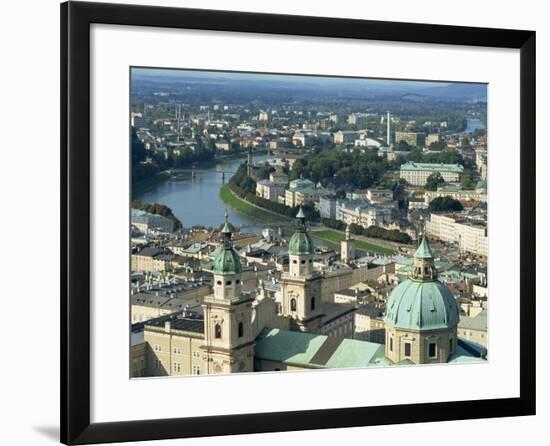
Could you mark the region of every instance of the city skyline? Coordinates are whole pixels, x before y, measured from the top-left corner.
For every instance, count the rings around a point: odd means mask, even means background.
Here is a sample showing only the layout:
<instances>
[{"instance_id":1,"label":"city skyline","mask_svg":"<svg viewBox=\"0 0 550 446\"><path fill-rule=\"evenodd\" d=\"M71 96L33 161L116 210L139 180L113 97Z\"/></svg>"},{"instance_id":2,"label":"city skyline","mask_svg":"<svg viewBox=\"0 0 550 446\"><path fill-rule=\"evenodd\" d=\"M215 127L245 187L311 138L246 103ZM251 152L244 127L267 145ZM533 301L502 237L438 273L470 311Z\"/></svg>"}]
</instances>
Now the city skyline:
<instances>
[{"instance_id":1,"label":"city skyline","mask_svg":"<svg viewBox=\"0 0 550 446\"><path fill-rule=\"evenodd\" d=\"M487 359L487 175L486 84L336 78L133 68L131 85L132 165L131 289L132 377L170 376L355 367L363 368L411 364L479 362Z\"/></svg>"}]
</instances>

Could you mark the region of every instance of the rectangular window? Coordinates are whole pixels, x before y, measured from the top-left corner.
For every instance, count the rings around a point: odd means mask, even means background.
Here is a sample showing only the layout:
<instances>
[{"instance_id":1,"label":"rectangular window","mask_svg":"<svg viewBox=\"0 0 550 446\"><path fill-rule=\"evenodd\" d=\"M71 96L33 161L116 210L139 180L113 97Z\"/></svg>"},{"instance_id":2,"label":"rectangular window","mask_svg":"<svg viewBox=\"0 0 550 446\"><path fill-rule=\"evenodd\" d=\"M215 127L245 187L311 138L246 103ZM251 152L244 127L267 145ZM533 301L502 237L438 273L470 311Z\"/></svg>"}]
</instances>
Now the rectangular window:
<instances>
[{"instance_id":1,"label":"rectangular window","mask_svg":"<svg viewBox=\"0 0 550 446\"><path fill-rule=\"evenodd\" d=\"M174 362L173 365L173 371L176 372L180 372L181 370L181 365L180 363Z\"/></svg>"},{"instance_id":2,"label":"rectangular window","mask_svg":"<svg viewBox=\"0 0 550 446\"><path fill-rule=\"evenodd\" d=\"M159 351L160 353L161 349L161 346L159 344L155 344L154 347L154 351Z\"/></svg>"},{"instance_id":3,"label":"rectangular window","mask_svg":"<svg viewBox=\"0 0 550 446\"><path fill-rule=\"evenodd\" d=\"M437 356L437 344L435 343L429 343L428 350L428 354L429 358L436 358Z\"/></svg>"},{"instance_id":4,"label":"rectangular window","mask_svg":"<svg viewBox=\"0 0 550 446\"><path fill-rule=\"evenodd\" d=\"M200 375L200 367L196 365L193 365L192 368L192 375Z\"/></svg>"},{"instance_id":5,"label":"rectangular window","mask_svg":"<svg viewBox=\"0 0 550 446\"><path fill-rule=\"evenodd\" d=\"M159 360L157 359L155 359L155 369L160 369L160 365L161 365Z\"/></svg>"},{"instance_id":6,"label":"rectangular window","mask_svg":"<svg viewBox=\"0 0 550 446\"><path fill-rule=\"evenodd\" d=\"M393 337L390 337L389 342L389 349L392 353L393 351Z\"/></svg>"},{"instance_id":7,"label":"rectangular window","mask_svg":"<svg viewBox=\"0 0 550 446\"><path fill-rule=\"evenodd\" d=\"M404 356L406 357L410 357L411 355L411 343L407 342L404 345Z\"/></svg>"},{"instance_id":8,"label":"rectangular window","mask_svg":"<svg viewBox=\"0 0 550 446\"><path fill-rule=\"evenodd\" d=\"M453 339L451 337L449 340L449 349L450 353L453 353L454 349Z\"/></svg>"}]
</instances>

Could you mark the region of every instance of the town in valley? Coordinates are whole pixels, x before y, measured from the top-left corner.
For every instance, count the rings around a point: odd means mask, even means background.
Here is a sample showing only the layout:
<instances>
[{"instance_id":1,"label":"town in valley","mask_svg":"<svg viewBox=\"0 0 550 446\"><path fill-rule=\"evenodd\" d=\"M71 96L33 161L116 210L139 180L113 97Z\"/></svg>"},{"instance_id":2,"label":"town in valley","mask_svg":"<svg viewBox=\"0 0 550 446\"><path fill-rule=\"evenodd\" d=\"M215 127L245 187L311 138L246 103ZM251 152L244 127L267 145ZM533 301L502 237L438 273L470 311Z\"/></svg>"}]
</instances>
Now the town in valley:
<instances>
[{"instance_id":1,"label":"town in valley","mask_svg":"<svg viewBox=\"0 0 550 446\"><path fill-rule=\"evenodd\" d=\"M488 361L487 85L479 84L133 68L131 75L131 211L130 336L131 342L130 377L149 377L401 366L406 365L475 363Z\"/></svg>"}]
</instances>

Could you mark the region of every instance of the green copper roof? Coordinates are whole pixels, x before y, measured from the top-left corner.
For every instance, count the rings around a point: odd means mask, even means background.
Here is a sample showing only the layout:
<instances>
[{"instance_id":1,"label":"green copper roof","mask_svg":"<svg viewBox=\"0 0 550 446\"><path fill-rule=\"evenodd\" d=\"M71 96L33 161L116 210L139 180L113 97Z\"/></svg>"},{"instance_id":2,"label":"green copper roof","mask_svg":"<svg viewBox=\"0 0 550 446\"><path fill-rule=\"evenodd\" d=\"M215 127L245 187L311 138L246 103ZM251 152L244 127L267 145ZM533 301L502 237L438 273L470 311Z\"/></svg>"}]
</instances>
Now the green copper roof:
<instances>
[{"instance_id":1,"label":"green copper roof","mask_svg":"<svg viewBox=\"0 0 550 446\"><path fill-rule=\"evenodd\" d=\"M459 321L459 311L454 297L447 287L439 281L419 281L408 279L398 285L391 294L388 303L384 321L393 327L408 330L427 330L451 328L457 325Z\"/></svg>"},{"instance_id":2,"label":"green copper roof","mask_svg":"<svg viewBox=\"0 0 550 446\"><path fill-rule=\"evenodd\" d=\"M238 255L232 246L228 247L223 247L214 259L213 264L213 273L220 275L228 275L237 274L241 273L241 267L240 260Z\"/></svg>"},{"instance_id":3,"label":"green copper roof","mask_svg":"<svg viewBox=\"0 0 550 446\"><path fill-rule=\"evenodd\" d=\"M289 242L288 251L290 255L297 255L314 254L314 245L307 231L305 224L305 215L301 206L296 217L299 221L299 226L297 232L294 233Z\"/></svg>"},{"instance_id":4,"label":"green copper roof","mask_svg":"<svg viewBox=\"0 0 550 446\"><path fill-rule=\"evenodd\" d=\"M220 275L228 275L239 274L241 271L241 266L239 257L232 244L231 239L232 232L228 223L227 210L225 216L225 223L222 229L223 239L222 246L216 249L217 253L214 258L213 265L213 273Z\"/></svg>"},{"instance_id":5,"label":"green copper roof","mask_svg":"<svg viewBox=\"0 0 550 446\"><path fill-rule=\"evenodd\" d=\"M414 255L414 257L426 259L432 258L434 257L429 245L425 236L422 239L420 244Z\"/></svg>"},{"instance_id":6,"label":"green copper roof","mask_svg":"<svg viewBox=\"0 0 550 446\"><path fill-rule=\"evenodd\" d=\"M375 359L380 359L384 357L384 345L376 343L350 339L344 339L337 349L332 355L326 364L326 367L331 368L363 367L367 367L371 366Z\"/></svg>"},{"instance_id":7,"label":"green copper roof","mask_svg":"<svg viewBox=\"0 0 550 446\"><path fill-rule=\"evenodd\" d=\"M289 242L288 251L290 255L299 255L312 254L314 251L314 245L310 237L307 232L295 232Z\"/></svg>"},{"instance_id":8,"label":"green copper roof","mask_svg":"<svg viewBox=\"0 0 550 446\"><path fill-rule=\"evenodd\" d=\"M256 339L255 350L255 357L259 359L281 362L285 364L309 368L331 368L366 367L379 366L384 360L384 345L365 341L331 337L295 331L265 328Z\"/></svg>"},{"instance_id":9,"label":"green copper roof","mask_svg":"<svg viewBox=\"0 0 550 446\"><path fill-rule=\"evenodd\" d=\"M313 357L326 340L328 336L305 333L301 332L266 328L257 341L255 347L255 357L263 359L301 365L309 364Z\"/></svg>"}]
</instances>

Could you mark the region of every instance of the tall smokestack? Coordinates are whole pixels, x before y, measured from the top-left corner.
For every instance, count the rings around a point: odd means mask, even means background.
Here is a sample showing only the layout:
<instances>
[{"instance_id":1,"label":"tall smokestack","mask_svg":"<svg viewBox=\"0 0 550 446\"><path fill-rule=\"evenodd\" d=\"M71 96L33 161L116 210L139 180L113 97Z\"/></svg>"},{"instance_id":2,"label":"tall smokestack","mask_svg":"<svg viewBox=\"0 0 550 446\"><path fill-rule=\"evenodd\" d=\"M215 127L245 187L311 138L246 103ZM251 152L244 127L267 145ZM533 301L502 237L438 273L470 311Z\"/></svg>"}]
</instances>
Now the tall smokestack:
<instances>
[{"instance_id":1,"label":"tall smokestack","mask_svg":"<svg viewBox=\"0 0 550 446\"><path fill-rule=\"evenodd\" d=\"M391 126L391 122L390 113L388 110L387 115L387 145L389 148L390 144Z\"/></svg>"}]
</instances>

